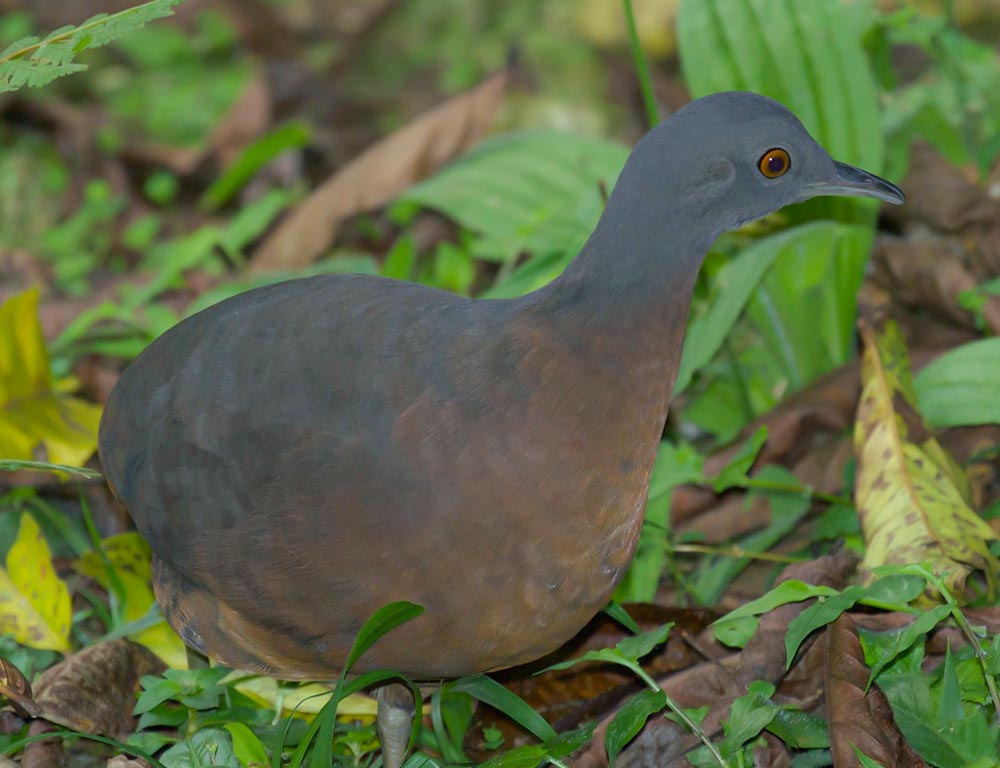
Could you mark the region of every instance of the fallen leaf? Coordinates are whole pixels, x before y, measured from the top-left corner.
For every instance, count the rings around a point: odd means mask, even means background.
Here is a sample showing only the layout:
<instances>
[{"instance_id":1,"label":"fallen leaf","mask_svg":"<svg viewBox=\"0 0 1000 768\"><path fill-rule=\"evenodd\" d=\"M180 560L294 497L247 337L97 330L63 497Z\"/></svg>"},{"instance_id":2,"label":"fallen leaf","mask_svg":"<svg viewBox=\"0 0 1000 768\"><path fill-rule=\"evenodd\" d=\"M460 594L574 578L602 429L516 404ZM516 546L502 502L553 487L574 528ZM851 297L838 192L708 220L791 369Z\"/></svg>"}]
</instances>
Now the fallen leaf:
<instances>
[{"instance_id":1,"label":"fallen leaf","mask_svg":"<svg viewBox=\"0 0 1000 768\"><path fill-rule=\"evenodd\" d=\"M96 448L97 430L101 411L100 407L62 393L62 388L53 382L48 356L37 317L38 291L33 289L7 300L0 308L0 458L30 460L42 458L57 464L80 465L90 457Z\"/></svg>"},{"instance_id":2,"label":"fallen leaf","mask_svg":"<svg viewBox=\"0 0 1000 768\"><path fill-rule=\"evenodd\" d=\"M151 585L151 551L147 542L135 531L110 536L102 541L102 548L107 559L124 591L124 619L128 622L135 621L146 615L156 601ZM176 669L187 669L187 651L182 641L163 619L154 625L130 635L130 639L148 648L170 667ZM113 581L99 552L88 552L74 564L79 572L97 580L105 590L110 592L113 587Z\"/></svg>"},{"instance_id":3,"label":"fallen leaf","mask_svg":"<svg viewBox=\"0 0 1000 768\"><path fill-rule=\"evenodd\" d=\"M31 743L26 746L20 760L21 768L63 768L68 762L61 740L56 736ZM30 725L28 731L28 737L34 737L53 732L55 730L50 723L43 720L34 720Z\"/></svg>"},{"instance_id":4,"label":"fallen leaf","mask_svg":"<svg viewBox=\"0 0 1000 768\"><path fill-rule=\"evenodd\" d=\"M280 705L284 713L310 719L319 712L332 696L332 686L316 682L303 684L281 682L273 678L256 676L241 680L233 687L262 706L275 709ZM359 717L375 717L377 705L374 699L362 694L353 694L342 699L338 704L338 716ZM243 672L233 672L232 679L243 676Z\"/></svg>"},{"instance_id":5,"label":"fallen leaf","mask_svg":"<svg viewBox=\"0 0 1000 768\"><path fill-rule=\"evenodd\" d=\"M0 658L0 706L6 700L21 717L36 717L40 711L33 699L31 687L28 681L18 668L5 658Z\"/></svg>"},{"instance_id":6,"label":"fallen leaf","mask_svg":"<svg viewBox=\"0 0 1000 768\"><path fill-rule=\"evenodd\" d=\"M509 80L509 72L505 70L493 75L468 92L455 96L374 145L330 177L297 206L258 247L251 261L251 272L301 268L315 261L333 242L339 223L349 216L384 205L414 182L427 176L446 162L481 139L490 125L500 105Z\"/></svg>"},{"instance_id":7,"label":"fallen leaf","mask_svg":"<svg viewBox=\"0 0 1000 768\"><path fill-rule=\"evenodd\" d=\"M929 563L934 572L943 576L949 588L961 593L968 574L977 569L985 574L992 593L999 564L986 545L996 537L991 528L969 507L967 479L925 426L918 412L906 349L897 326L889 321L878 335L869 321L863 319L859 327L864 346L861 375L863 388L855 425L854 438L858 464L855 482L855 499L867 548L861 569L870 576L872 568L886 564Z\"/></svg>"},{"instance_id":8,"label":"fallen leaf","mask_svg":"<svg viewBox=\"0 0 1000 768\"><path fill-rule=\"evenodd\" d=\"M35 685L35 701L43 709L42 718L80 732L123 738L133 732L135 720L133 714L140 678L145 675L162 673L164 665L156 656L141 646L124 639L118 639L91 646L70 656L65 660L42 673Z\"/></svg>"},{"instance_id":9,"label":"fallen leaf","mask_svg":"<svg viewBox=\"0 0 1000 768\"><path fill-rule=\"evenodd\" d=\"M855 768L861 766L853 750L858 750L887 768L918 768L926 764L906 745L903 735L896 726L887 699L877 687L868 687L870 672L865 663L857 628L847 614L841 614L826 630L825 696L833 765Z\"/></svg>"},{"instance_id":10,"label":"fallen leaf","mask_svg":"<svg viewBox=\"0 0 1000 768\"><path fill-rule=\"evenodd\" d=\"M6 570L0 569L0 634L11 634L17 642L32 648L65 652L69 650L68 642L71 617L71 601L67 586L54 571L50 549L37 524L30 514L22 513L17 536L7 555Z\"/></svg>"}]
</instances>

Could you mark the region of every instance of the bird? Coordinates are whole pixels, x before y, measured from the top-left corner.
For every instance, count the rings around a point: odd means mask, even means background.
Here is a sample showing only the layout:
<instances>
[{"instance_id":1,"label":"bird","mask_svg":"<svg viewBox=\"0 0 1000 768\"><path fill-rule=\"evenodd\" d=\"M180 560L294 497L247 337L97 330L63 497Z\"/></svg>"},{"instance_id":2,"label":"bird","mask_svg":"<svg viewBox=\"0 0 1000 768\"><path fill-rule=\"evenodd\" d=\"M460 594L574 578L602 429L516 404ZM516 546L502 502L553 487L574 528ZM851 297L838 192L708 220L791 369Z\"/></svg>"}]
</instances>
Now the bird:
<instances>
[{"instance_id":1,"label":"bird","mask_svg":"<svg viewBox=\"0 0 1000 768\"><path fill-rule=\"evenodd\" d=\"M895 184L830 157L788 108L769 98L748 92L721 92L693 100L648 132L631 151L592 235L559 277L536 291L511 299L474 299L403 281L367 275L324 275L286 281L236 295L180 322L154 341L127 367L107 401L99 429L99 454L109 486L152 547L155 592L168 621L187 645L231 667L286 679L332 679L342 670L358 630L375 609L402 599L423 606L423 614L380 638L351 670L394 669L415 680L432 682L511 667L538 659L571 639L607 602L636 550L653 463L664 428L696 276L705 253L720 234L791 204L822 195L862 196L900 205L905 199ZM386 768L401 765L413 712L391 687L380 701L378 723Z\"/></svg>"}]
</instances>

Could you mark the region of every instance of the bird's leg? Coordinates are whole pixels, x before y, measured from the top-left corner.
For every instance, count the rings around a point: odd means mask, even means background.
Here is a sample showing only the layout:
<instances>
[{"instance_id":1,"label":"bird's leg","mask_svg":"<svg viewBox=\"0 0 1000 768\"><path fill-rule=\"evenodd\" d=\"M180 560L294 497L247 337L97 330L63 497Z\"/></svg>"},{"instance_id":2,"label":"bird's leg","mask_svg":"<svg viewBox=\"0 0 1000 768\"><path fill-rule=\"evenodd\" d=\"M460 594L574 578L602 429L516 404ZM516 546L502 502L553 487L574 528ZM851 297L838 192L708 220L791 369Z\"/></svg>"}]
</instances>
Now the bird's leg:
<instances>
[{"instance_id":1,"label":"bird's leg","mask_svg":"<svg viewBox=\"0 0 1000 768\"><path fill-rule=\"evenodd\" d=\"M406 756L409 739L415 714L415 703L412 692L406 685L391 683L374 690L374 696L378 703L376 723L383 759L383 768L400 768Z\"/></svg>"}]
</instances>

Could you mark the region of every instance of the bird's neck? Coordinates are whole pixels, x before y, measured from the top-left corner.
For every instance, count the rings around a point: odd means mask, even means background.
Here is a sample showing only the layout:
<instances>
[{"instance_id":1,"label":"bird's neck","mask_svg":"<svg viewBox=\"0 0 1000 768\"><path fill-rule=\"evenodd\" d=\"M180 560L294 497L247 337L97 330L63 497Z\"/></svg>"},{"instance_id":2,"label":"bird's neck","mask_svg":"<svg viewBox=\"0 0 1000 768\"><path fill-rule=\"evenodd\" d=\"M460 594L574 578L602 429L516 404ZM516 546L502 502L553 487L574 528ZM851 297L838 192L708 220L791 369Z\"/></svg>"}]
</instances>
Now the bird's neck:
<instances>
[{"instance_id":1,"label":"bird's neck","mask_svg":"<svg viewBox=\"0 0 1000 768\"><path fill-rule=\"evenodd\" d=\"M649 362L653 357L663 362L671 384L682 342L692 293L700 265L716 234L694 224L682 209L669 210L657 209L657 196L632 195L620 184L594 232L582 250L561 276L538 294L538 307L579 325L581 333L615 339L621 346L623 359L637 356Z\"/></svg>"}]
</instances>

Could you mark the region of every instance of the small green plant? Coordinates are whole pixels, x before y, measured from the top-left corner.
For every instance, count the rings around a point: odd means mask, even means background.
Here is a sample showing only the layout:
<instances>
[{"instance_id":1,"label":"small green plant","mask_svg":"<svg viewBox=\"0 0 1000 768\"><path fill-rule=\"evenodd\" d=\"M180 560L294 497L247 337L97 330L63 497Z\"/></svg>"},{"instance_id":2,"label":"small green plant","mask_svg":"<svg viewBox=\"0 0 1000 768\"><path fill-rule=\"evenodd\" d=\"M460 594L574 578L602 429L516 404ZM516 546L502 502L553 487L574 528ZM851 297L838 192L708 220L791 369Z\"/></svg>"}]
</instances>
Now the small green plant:
<instances>
[{"instance_id":1,"label":"small green plant","mask_svg":"<svg viewBox=\"0 0 1000 768\"><path fill-rule=\"evenodd\" d=\"M152 1L111 15L101 14L93 17L78 26L65 27L51 33L43 39L35 36L24 37L10 44L0 54L0 92L18 90L24 87L41 87L58 78L87 69L87 65L75 61L76 56L85 50L104 46L153 20L171 15L173 8L183 0L152 0Z\"/></svg>"}]
</instances>

